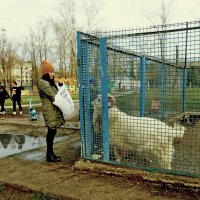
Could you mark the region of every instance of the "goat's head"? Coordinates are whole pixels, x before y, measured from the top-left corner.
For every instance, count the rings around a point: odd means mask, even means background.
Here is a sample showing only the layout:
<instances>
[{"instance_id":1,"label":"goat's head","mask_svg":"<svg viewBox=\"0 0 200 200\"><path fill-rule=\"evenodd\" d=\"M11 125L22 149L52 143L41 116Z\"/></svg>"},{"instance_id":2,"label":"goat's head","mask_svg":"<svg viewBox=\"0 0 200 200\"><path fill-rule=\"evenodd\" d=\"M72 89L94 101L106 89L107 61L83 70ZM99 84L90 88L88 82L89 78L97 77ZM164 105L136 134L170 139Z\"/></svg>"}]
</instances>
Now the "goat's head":
<instances>
[{"instance_id":1,"label":"goat's head","mask_svg":"<svg viewBox=\"0 0 200 200\"><path fill-rule=\"evenodd\" d=\"M102 108L102 96L103 95L99 94L96 99L92 102L92 106L95 108L93 109L98 108ZM113 95L109 94L108 95L108 108L110 108L116 105L116 99Z\"/></svg>"},{"instance_id":2,"label":"goat's head","mask_svg":"<svg viewBox=\"0 0 200 200\"><path fill-rule=\"evenodd\" d=\"M109 94L108 95L108 108L110 108L116 105L116 99L113 95Z\"/></svg>"}]
</instances>

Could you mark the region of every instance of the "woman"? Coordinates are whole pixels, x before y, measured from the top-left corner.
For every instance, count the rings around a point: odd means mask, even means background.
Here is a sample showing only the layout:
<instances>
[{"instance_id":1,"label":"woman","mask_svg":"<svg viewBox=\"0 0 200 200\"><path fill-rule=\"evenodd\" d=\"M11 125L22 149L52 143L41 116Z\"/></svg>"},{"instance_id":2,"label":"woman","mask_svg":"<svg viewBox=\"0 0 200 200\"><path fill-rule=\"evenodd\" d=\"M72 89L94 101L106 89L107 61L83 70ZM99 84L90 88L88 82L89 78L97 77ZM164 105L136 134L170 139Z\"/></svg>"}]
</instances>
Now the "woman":
<instances>
[{"instance_id":1,"label":"woman","mask_svg":"<svg viewBox=\"0 0 200 200\"><path fill-rule=\"evenodd\" d=\"M19 109L21 115L22 113L21 98L21 92L22 88L20 85L19 87L16 81L12 81L11 86L11 98L13 102L13 115L16 115L16 104L17 102Z\"/></svg>"},{"instance_id":2,"label":"woman","mask_svg":"<svg viewBox=\"0 0 200 200\"><path fill-rule=\"evenodd\" d=\"M54 66L46 61L43 61L41 65L42 78L40 79L39 84L39 94L42 102L43 114L46 126L47 126L48 130L46 137L47 146L46 161L49 162L57 162L61 161L61 160L60 156L56 156L53 150L53 144L54 138L56 134L57 128L64 124L64 120L63 115L59 108L54 105L53 103L55 99L55 95L57 94L58 90L57 86L55 85L54 78Z\"/></svg>"}]
</instances>

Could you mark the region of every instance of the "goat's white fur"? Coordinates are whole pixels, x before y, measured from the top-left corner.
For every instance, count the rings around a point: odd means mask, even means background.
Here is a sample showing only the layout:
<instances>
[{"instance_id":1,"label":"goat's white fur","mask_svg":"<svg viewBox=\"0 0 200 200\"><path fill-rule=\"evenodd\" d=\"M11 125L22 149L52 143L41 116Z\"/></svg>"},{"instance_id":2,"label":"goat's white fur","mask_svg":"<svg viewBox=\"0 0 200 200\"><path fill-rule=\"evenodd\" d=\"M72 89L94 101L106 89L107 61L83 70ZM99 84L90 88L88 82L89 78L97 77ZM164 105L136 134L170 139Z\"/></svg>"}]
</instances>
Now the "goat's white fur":
<instances>
[{"instance_id":1,"label":"goat's white fur","mask_svg":"<svg viewBox=\"0 0 200 200\"><path fill-rule=\"evenodd\" d=\"M120 111L115 105L115 97L108 93L108 118L109 138L111 147L114 149L114 154L117 162L121 162L121 157L117 150L120 149L131 151L137 151L142 152L147 159L149 154L154 155L161 167L161 168L170 170L174 152L173 139L177 137L183 137L184 133L184 127L171 127L160 121L156 119L145 117L137 117L128 115L125 113ZM94 111L93 114L93 119L94 131L98 133L101 125L97 119L102 116L102 98L100 94L93 102Z\"/></svg>"}]
</instances>

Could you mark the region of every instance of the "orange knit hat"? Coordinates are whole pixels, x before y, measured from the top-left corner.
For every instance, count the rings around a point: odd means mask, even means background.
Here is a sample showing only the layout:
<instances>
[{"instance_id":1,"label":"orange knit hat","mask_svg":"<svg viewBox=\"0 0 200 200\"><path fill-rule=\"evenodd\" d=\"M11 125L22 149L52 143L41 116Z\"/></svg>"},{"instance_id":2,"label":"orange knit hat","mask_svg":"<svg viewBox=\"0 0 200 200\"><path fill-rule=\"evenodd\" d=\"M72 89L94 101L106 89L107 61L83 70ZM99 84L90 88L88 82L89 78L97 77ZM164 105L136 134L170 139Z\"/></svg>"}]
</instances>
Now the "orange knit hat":
<instances>
[{"instance_id":1,"label":"orange knit hat","mask_svg":"<svg viewBox=\"0 0 200 200\"><path fill-rule=\"evenodd\" d=\"M54 72L54 68L52 64L51 64L46 61L42 61L41 65L41 69L42 75L46 74L50 72Z\"/></svg>"}]
</instances>

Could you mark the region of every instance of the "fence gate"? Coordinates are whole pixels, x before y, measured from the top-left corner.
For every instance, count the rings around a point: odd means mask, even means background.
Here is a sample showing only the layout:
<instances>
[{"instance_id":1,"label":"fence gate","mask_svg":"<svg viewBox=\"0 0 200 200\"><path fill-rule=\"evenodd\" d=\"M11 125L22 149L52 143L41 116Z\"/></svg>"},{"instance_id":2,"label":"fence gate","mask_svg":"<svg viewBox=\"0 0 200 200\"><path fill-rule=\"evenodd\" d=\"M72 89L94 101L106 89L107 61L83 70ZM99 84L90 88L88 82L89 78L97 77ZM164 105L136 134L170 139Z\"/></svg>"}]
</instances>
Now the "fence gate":
<instances>
[{"instance_id":1,"label":"fence gate","mask_svg":"<svg viewBox=\"0 0 200 200\"><path fill-rule=\"evenodd\" d=\"M77 32L77 46L78 56L79 78L80 123L81 127L81 153L83 158L109 163L148 170L165 171L165 172L190 176L200 176L200 80L200 21L191 22L147 27L148 28L103 32L97 32L89 34Z\"/></svg>"}]
</instances>

